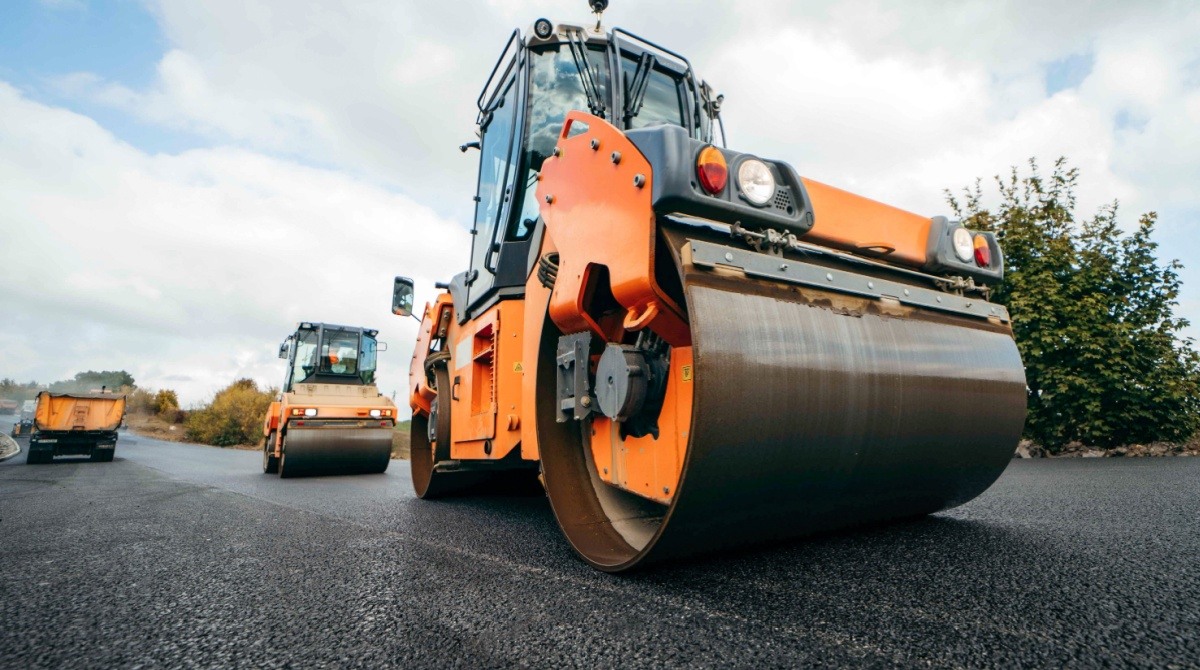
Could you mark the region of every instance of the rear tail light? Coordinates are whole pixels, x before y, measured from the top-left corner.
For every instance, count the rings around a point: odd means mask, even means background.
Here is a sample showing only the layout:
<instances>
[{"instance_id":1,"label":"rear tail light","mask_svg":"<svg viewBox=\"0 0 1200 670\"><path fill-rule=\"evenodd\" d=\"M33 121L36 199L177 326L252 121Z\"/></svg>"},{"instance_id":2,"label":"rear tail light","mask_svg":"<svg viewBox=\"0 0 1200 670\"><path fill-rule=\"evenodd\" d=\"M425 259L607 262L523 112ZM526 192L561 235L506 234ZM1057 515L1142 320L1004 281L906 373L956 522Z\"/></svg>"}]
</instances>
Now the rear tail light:
<instances>
[{"instance_id":1,"label":"rear tail light","mask_svg":"<svg viewBox=\"0 0 1200 670\"><path fill-rule=\"evenodd\" d=\"M700 151L697 159L696 170L699 181L704 190L710 194L716 195L724 191L728 180L728 166L725 158L720 150L712 146L707 146Z\"/></svg>"},{"instance_id":2,"label":"rear tail light","mask_svg":"<svg viewBox=\"0 0 1200 670\"><path fill-rule=\"evenodd\" d=\"M975 263L981 267L989 267L991 263L991 252L988 240L984 235L975 235L973 240L974 252Z\"/></svg>"}]
</instances>

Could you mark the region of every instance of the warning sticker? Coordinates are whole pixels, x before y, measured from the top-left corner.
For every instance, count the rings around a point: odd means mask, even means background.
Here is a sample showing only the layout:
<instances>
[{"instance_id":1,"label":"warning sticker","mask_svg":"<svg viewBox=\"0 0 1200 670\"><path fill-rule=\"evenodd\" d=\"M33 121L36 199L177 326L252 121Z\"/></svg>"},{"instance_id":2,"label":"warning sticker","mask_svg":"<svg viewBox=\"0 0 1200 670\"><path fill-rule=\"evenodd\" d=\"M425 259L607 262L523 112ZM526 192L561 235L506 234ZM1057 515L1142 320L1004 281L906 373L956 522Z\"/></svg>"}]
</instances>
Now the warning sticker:
<instances>
[{"instance_id":1,"label":"warning sticker","mask_svg":"<svg viewBox=\"0 0 1200 670\"><path fill-rule=\"evenodd\" d=\"M692 381L693 376L692 367L690 364L681 366L682 377L682 381L687 382Z\"/></svg>"},{"instance_id":2,"label":"warning sticker","mask_svg":"<svg viewBox=\"0 0 1200 670\"><path fill-rule=\"evenodd\" d=\"M523 373L523 367L522 363L518 361L514 363L513 368L514 372L521 373Z\"/></svg>"}]
</instances>

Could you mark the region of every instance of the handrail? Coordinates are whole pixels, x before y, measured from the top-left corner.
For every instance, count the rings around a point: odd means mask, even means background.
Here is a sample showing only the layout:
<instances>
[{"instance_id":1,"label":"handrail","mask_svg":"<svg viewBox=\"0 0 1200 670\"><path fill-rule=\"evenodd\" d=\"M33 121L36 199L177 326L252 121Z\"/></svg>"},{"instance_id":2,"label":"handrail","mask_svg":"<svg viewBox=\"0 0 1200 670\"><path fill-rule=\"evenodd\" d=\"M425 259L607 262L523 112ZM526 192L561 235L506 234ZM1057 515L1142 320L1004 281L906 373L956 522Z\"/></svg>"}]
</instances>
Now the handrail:
<instances>
[{"instance_id":1,"label":"handrail","mask_svg":"<svg viewBox=\"0 0 1200 670\"><path fill-rule=\"evenodd\" d=\"M491 97L488 92L492 89L492 85L501 64L505 61L515 41L518 52L523 41L519 29L514 29L496 62L477 100L477 107L480 113L480 119L481 121L485 109L484 105Z\"/></svg>"}]
</instances>

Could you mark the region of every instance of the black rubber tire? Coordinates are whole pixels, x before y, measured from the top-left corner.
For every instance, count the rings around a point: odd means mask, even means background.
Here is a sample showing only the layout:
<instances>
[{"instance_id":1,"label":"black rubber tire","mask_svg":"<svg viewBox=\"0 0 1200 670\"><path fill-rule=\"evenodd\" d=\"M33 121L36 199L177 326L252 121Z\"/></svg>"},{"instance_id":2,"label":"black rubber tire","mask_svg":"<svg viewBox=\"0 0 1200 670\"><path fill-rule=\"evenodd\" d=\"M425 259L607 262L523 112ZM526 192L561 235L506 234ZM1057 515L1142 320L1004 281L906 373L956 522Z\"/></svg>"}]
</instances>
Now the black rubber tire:
<instances>
[{"instance_id":1,"label":"black rubber tire","mask_svg":"<svg viewBox=\"0 0 1200 670\"><path fill-rule=\"evenodd\" d=\"M281 453L278 464L278 473L281 478L291 478L295 476L295 472L291 471L287 468L286 457L287 456L286 451L287 444L286 435L284 435L281 444Z\"/></svg>"},{"instance_id":2,"label":"black rubber tire","mask_svg":"<svg viewBox=\"0 0 1200 670\"><path fill-rule=\"evenodd\" d=\"M440 402L444 396L448 401L451 390L450 376L446 366L439 366L434 370L438 391L438 397L434 402L434 410L430 417L433 422L436 440L433 444L433 449L435 462L446 460L450 459L451 431L451 420L450 403Z\"/></svg>"},{"instance_id":3,"label":"black rubber tire","mask_svg":"<svg viewBox=\"0 0 1200 670\"><path fill-rule=\"evenodd\" d=\"M280 458L271 454L271 448L276 439L276 433L272 432L264 441L263 454L263 472L266 474L278 474L280 470Z\"/></svg>"},{"instance_id":4,"label":"black rubber tire","mask_svg":"<svg viewBox=\"0 0 1200 670\"><path fill-rule=\"evenodd\" d=\"M434 440L430 439L429 428L430 416L414 415L411 426L410 468L414 490L419 498L430 499L450 495L472 487L488 478L488 474L481 472L437 472L434 468L437 462L450 459L450 421L449 402L444 408L439 401L435 414ZM451 391L450 376L445 366L439 365L433 370L439 395L448 398Z\"/></svg>"}]
</instances>

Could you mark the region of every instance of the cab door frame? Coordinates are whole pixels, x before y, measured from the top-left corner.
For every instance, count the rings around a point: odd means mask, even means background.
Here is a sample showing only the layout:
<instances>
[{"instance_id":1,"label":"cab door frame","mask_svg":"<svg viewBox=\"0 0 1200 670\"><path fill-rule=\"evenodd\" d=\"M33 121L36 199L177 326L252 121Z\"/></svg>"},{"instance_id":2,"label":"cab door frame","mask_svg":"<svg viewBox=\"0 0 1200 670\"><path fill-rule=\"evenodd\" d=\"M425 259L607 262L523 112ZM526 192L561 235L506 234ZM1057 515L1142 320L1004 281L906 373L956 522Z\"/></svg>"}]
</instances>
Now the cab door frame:
<instances>
[{"instance_id":1,"label":"cab door frame","mask_svg":"<svg viewBox=\"0 0 1200 670\"><path fill-rule=\"evenodd\" d=\"M480 162L477 178L475 221L472 226L472 243L469 272L465 282L467 287L466 318L474 318L490 303L497 290L496 282L507 223L512 216L519 168L525 118L527 85L527 54L522 46L511 58L490 98L480 111ZM496 167L485 165L498 156L504 156L503 174L499 176L495 184L485 183L485 174ZM493 126L497 119L497 112L507 105L514 105L505 122L508 128ZM493 153L488 134L492 134L492 142L505 142L501 153ZM489 187L498 189L500 202L490 202L495 196ZM493 134L507 129L507 136Z\"/></svg>"}]
</instances>

